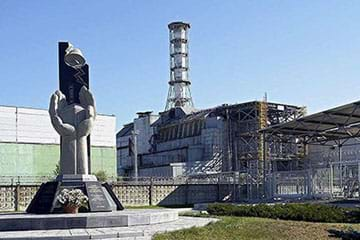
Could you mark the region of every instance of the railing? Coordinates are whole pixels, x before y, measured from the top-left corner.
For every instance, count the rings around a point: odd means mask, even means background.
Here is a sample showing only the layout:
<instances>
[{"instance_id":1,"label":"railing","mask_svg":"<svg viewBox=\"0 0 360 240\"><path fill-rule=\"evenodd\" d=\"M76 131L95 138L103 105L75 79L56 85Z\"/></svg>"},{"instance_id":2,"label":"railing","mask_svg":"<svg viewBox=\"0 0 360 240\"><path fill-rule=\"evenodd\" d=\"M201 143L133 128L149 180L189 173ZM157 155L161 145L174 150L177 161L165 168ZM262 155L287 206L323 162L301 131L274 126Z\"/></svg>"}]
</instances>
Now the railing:
<instances>
[{"instance_id":1,"label":"railing","mask_svg":"<svg viewBox=\"0 0 360 240\"><path fill-rule=\"evenodd\" d=\"M137 177L139 178L131 177L125 177L121 176L115 177L107 177L106 182L113 184L121 185L158 184L223 184L245 184L244 179L245 179L242 175L242 173L234 172L221 172L223 173L205 174L201 174L185 176L173 177ZM56 178L53 176L0 176L0 185L34 185L40 184L44 182L50 181Z\"/></svg>"}]
</instances>

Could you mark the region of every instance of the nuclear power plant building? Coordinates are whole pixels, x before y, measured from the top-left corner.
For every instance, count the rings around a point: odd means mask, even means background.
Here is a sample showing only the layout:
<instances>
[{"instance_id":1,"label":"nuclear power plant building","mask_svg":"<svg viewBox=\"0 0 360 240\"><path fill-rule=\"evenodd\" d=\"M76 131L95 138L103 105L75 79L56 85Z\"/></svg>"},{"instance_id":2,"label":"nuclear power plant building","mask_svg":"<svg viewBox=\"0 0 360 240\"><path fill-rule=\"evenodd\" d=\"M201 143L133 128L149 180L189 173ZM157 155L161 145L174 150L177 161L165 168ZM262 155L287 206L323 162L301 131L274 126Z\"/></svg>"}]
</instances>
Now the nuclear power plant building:
<instances>
[{"instance_id":1,"label":"nuclear power plant building","mask_svg":"<svg viewBox=\"0 0 360 240\"><path fill-rule=\"evenodd\" d=\"M132 136L137 132L137 145L139 176L166 176L171 177L203 173L208 173L249 170L253 166L253 171L258 172L257 163L262 160L262 135L257 131L266 126L273 125L302 116L305 109L296 106L258 101L230 105L224 105L208 109L191 112L187 112L181 107L176 107L156 115L150 112L140 113L134 122L126 125L117 134L118 174L132 176L134 172L134 144ZM294 148L291 154L296 155L298 150Z\"/></svg>"},{"instance_id":2,"label":"nuclear power plant building","mask_svg":"<svg viewBox=\"0 0 360 240\"><path fill-rule=\"evenodd\" d=\"M262 159L263 152L262 147L262 135L257 131L262 128L292 120L304 115L305 109L301 107L264 101L255 101L230 105L225 104L207 109L199 110L195 108L190 90L189 69L188 37L189 23L173 22L168 25L170 46L170 71L169 90L164 112L154 115L151 111L138 113L138 117L132 122L125 125L117 134L117 145L118 175L133 176L138 168L138 176L161 176L172 177L203 173L212 173L232 171L253 171L256 176L260 170L258 161ZM294 148L289 154L296 155L298 150ZM136 157L138 166L134 166Z\"/></svg>"}]
</instances>

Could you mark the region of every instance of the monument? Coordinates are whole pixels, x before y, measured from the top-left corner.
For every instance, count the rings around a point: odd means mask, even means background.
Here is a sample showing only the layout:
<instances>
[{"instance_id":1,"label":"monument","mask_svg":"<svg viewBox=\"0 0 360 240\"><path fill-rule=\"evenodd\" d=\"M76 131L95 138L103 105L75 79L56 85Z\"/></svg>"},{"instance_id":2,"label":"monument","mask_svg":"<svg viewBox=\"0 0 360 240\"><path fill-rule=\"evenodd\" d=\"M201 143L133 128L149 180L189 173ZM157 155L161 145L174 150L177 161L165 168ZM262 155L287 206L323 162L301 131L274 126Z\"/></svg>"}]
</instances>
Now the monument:
<instances>
[{"instance_id":1,"label":"monument","mask_svg":"<svg viewBox=\"0 0 360 240\"><path fill-rule=\"evenodd\" d=\"M54 180L42 184L27 209L27 213L9 214L0 214L0 231L6 231L4 235L22 239L136 239L149 239L149 234L145 229L149 229L152 233L154 224L158 230L160 224L179 221L180 225L184 221L179 219L177 210L163 209L142 209L118 211L124 209L122 205L108 184L98 182L95 176L91 174L91 156L90 135L96 120L96 113L95 100L89 88L89 68L80 50L73 47L69 42L59 42L59 89L50 97L49 113L52 125L60 136L61 140L60 153L60 173ZM63 203L67 202L73 203L73 199L82 203L86 203L87 207L73 211L68 211L71 207ZM77 229L73 231L42 231L51 229L62 230ZM168 229L169 225L161 225L163 229ZM70 200L66 197L71 196L76 196ZM74 214L59 214L64 212L72 213ZM92 227L95 231L86 231Z\"/></svg>"},{"instance_id":2,"label":"monument","mask_svg":"<svg viewBox=\"0 0 360 240\"><path fill-rule=\"evenodd\" d=\"M101 184L94 175L89 174L91 169L90 152L90 134L93 128L96 117L95 99L89 89L89 68L80 50L73 47L69 42L59 42L59 89L51 97L49 107L49 113L52 124L57 133L61 136L60 151L60 173L55 180L42 184L26 211L29 213L59 213L63 211L62 207L57 200L57 197L63 189L79 189L88 197L88 207L79 211L98 212L106 212L118 210L123 210L123 206L117 198L109 185L105 183Z\"/></svg>"}]
</instances>

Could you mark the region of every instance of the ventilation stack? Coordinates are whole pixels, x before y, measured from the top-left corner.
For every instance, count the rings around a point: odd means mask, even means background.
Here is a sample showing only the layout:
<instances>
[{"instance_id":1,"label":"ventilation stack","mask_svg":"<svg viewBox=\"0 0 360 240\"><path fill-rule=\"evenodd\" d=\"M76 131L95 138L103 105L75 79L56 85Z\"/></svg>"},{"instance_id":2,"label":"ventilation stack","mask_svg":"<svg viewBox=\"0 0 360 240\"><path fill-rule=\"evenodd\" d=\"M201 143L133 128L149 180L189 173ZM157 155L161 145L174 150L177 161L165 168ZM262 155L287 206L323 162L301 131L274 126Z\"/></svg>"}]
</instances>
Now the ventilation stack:
<instances>
[{"instance_id":1,"label":"ventilation stack","mask_svg":"<svg viewBox=\"0 0 360 240\"><path fill-rule=\"evenodd\" d=\"M189 77L188 42L188 30L191 26L187 23L181 22L173 22L168 25L169 30L170 48L170 75L169 88L165 111L169 110L176 107L183 107L187 109L193 109L193 103L190 90L190 83Z\"/></svg>"}]
</instances>

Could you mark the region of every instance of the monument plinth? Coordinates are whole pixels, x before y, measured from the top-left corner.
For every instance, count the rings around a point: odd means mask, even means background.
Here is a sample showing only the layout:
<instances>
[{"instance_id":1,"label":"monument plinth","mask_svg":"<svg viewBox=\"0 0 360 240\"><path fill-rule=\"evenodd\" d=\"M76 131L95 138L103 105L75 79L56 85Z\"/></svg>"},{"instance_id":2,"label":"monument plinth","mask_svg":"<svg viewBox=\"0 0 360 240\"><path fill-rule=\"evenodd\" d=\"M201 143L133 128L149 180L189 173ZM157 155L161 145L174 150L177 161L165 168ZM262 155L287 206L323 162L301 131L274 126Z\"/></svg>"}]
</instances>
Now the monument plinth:
<instances>
[{"instance_id":1,"label":"monument plinth","mask_svg":"<svg viewBox=\"0 0 360 240\"><path fill-rule=\"evenodd\" d=\"M61 137L60 156L60 173L54 181L43 183L30 204L26 211L29 213L60 213L64 211L61 205L56 198L63 189L80 189L88 198L88 208L80 208L80 211L87 212L105 212L124 209L109 185L105 183L101 184L94 175L90 175L91 164L90 157L90 134L96 119L95 100L92 94L88 89L89 85L88 67L80 50L73 47L70 43L59 42L59 66L60 90L57 90L51 97L49 108L49 113L52 125L57 132Z\"/></svg>"}]
</instances>

